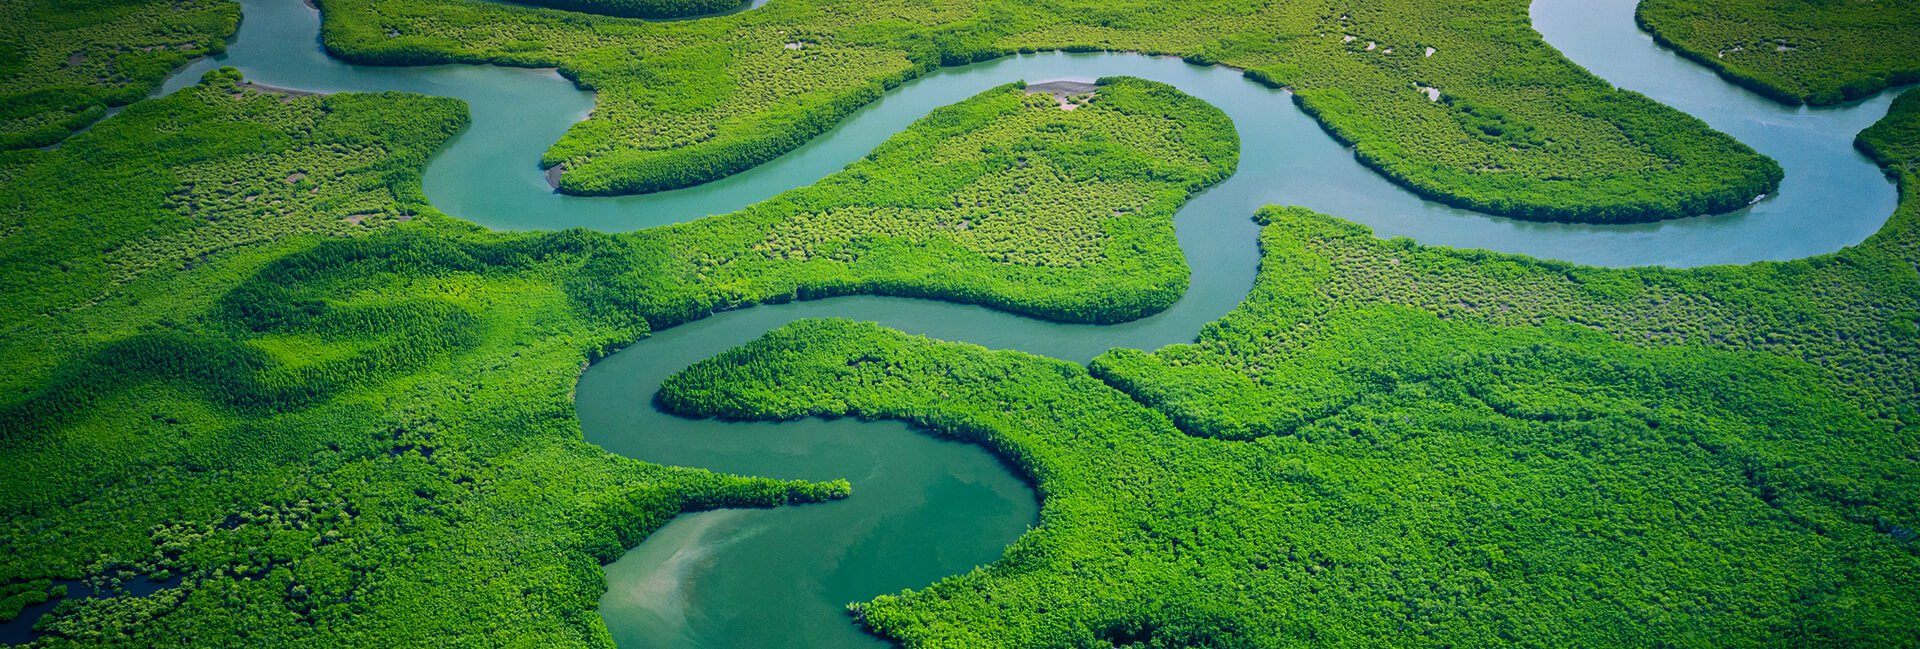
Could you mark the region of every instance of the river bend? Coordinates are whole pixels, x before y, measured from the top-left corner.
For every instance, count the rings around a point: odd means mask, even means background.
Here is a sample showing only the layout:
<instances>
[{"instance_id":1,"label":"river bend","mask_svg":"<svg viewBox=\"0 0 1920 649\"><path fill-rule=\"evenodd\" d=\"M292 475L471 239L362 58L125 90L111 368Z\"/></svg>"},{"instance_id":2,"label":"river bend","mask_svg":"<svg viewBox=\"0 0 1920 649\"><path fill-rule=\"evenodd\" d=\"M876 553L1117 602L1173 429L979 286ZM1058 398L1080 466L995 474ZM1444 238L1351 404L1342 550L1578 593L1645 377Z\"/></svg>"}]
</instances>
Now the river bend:
<instances>
[{"instance_id":1,"label":"river bend","mask_svg":"<svg viewBox=\"0 0 1920 649\"><path fill-rule=\"evenodd\" d=\"M1629 226L1534 223L1483 215L1421 199L1364 167L1285 96L1226 69L1125 53L1021 55L936 71L895 88L830 131L774 161L717 182L658 194L603 198L570 197L551 192L536 164L545 148L592 109L593 97L551 71L484 66L358 67L328 58L318 43L318 12L296 0L241 0L244 18L225 55L196 62L168 81L162 93L190 85L209 69L231 65L262 84L325 92L394 90L461 98L469 103L473 123L433 158L424 176L425 193L441 211L497 229L642 229L728 212L820 179L850 163L931 110L1010 81L1131 75L1168 83L1227 112L1241 133L1239 173L1188 203L1176 216L1176 231L1194 273L1188 294L1166 313L1111 327L1046 323L970 306L897 298L849 297L732 311L663 331L595 365L580 381L577 404L587 440L629 457L734 473L820 480L847 477L856 485L853 498L829 504L764 511L717 511L681 516L609 567L602 616L621 647L888 646L856 630L842 612L845 603L921 585L992 561L1038 514L1032 490L979 448L918 435L902 424L812 420L782 423L728 423L676 419L651 407L651 396L667 375L795 319L825 316L872 320L904 331L1083 362L1113 346L1152 348L1191 340L1200 327L1234 307L1251 286L1257 260L1252 212L1266 204L1302 205L1426 244L1488 249L1601 266L1690 266L1801 258L1856 244L1881 226L1896 204L1895 188L1851 143L1855 134L1884 115L1893 92L1837 108L1786 107L1747 92L1655 44L1633 24L1634 0L1536 0L1532 22L1551 45L1602 77L1698 117L1780 162L1788 174L1777 195L1735 213Z\"/></svg>"}]
</instances>

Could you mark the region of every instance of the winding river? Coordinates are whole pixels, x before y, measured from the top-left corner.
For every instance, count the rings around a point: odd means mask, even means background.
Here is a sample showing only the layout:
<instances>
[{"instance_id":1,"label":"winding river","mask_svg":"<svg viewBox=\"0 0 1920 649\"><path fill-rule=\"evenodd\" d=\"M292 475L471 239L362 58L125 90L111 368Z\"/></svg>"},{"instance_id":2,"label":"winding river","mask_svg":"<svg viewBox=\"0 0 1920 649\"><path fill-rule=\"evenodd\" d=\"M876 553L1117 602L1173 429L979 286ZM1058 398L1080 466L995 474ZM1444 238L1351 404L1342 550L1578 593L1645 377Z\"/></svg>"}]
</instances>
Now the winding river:
<instances>
[{"instance_id":1,"label":"winding river","mask_svg":"<svg viewBox=\"0 0 1920 649\"><path fill-rule=\"evenodd\" d=\"M622 454L649 461L772 477L853 480L854 498L818 506L699 513L678 518L607 568L609 589L600 602L609 629L621 647L888 646L856 629L842 612L845 603L928 583L988 562L1034 521L1038 510L1032 490L977 447L931 439L899 424L812 420L774 424L691 421L664 415L650 406L652 392L671 373L795 319L830 316L872 320L904 331L1082 361L1116 345L1149 349L1190 340L1201 325L1231 310L1250 288L1257 260L1251 212L1265 204L1299 204L1364 223L1383 236L1406 236L1428 244L1491 249L1590 264L1691 266L1806 257L1856 244L1881 226L1895 206L1895 188L1851 144L1853 135L1883 115L1892 93L1833 110L1785 107L1751 94L1654 45L1632 22L1633 0L1536 0L1532 20L1549 42L1602 77L1692 114L1781 162L1788 175L1778 195L1732 214L1632 226L1593 226L1530 223L1472 213L1420 199L1361 166L1280 91L1262 87L1229 70L1131 54L1036 54L940 70L894 89L826 134L775 161L712 184L646 196L582 198L553 194L536 165L542 151L592 108L593 97L551 71L478 66L356 67L328 58L318 44L318 13L296 0L242 0L244 21L225 55L195 63L167 83L164 93L189 85L214 66L234 66L259 83L317 91L405 91L462 98L470 104L473 122L431 161L424 180L428 197L443 211L496 229L642 229L737 209L834 172L933 109L1009 81L1131 75L1169 83L1226 111L1242 133L1239 173L1193 200L1175 217L1178 236L1194 272L1189 293L1168 312L1117 326L1062 325L1026 319L976 307L894 298L850 297L733 311L663 331L595 365L579 382L578 409L587 440Z\"/></svg>"}]
</instances>

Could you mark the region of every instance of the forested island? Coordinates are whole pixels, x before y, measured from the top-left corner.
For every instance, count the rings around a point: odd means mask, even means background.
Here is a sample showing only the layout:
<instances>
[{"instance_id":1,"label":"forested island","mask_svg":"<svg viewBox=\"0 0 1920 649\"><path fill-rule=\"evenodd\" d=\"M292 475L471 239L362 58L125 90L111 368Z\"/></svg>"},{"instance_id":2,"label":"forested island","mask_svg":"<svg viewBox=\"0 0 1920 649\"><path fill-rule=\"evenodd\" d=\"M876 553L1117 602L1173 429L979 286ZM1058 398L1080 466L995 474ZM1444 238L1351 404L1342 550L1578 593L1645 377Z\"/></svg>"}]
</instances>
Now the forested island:
<instances>
[{"instance_id":1,"label":"forested island","mask_svg":"<svg viewBox=\"0 0 1920 649\"><path fill-rule=\"evenodd\" d=\"M601 606L608 566L686 514L724 509L827 508L862 498L860 475L773 478L658 463L591 444L578 414L581 375L672 330L732 341L625 405L734 425L815 417L902 421L923 434L983 448L1032 489L1039 516L995 561L862 596L825 621L861 640L915 647L1718 646L1915 646L1920 635L1920 90L1900 89L1920 77L1920 4L1642 0L1631 20L1658 44L1773 102L1886 106L1851 142L1889 181L1899 205L1866 241L1817 257L1692 268L1607 268L1381 236L1343 215L1277 203L1233 213L1258 271L1227 284L1240 304L1169 345L1053 359L975 326L997 349L847 319L806 317L768 328L729 313L874 295L1053 323L1082 339L1188 312L1196 271L1232 255L1191 246L1192 209L1238 209L1204 201L1266 151L1241 146L1251 124L1171 84L1139 78L1015 79L931 108L861 158L743 208L631 231L491 229L435 207L424 180L456 139L490 137L461 99L252 76L242 56L188 80L170 76L245 39L253 0L22 0L0 12L0 506L0 643L35 647L614 646ZM595 94L595 106L536 159L498 160L504 193L553 171L559 193L591 201L711 186L821 139L909 82L1018 53L1063 50L1171 55L1275 88L1393 190L1495 221L1590 229L1595 245L1701 218L1737 229L1787 177L1781 164L1697 117L1591 74L1536 33L1523 0L1365 0L1146 2L900 1L317 0L319 41L268 44L318 49L351 66L483 64L550 69Z\"/></svg>"}]
</instances>

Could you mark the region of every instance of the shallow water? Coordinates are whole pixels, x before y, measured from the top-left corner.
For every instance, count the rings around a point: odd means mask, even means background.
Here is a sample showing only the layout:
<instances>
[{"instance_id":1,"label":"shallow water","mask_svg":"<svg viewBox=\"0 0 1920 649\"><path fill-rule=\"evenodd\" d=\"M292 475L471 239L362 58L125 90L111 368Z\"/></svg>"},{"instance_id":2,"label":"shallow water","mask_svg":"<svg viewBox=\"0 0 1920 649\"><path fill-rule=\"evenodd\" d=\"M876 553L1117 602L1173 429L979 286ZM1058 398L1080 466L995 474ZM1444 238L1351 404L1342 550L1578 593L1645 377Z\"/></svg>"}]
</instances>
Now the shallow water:
<instances>
[{"instance_id":1,"label":"shallow water","mask_svg":"<svg viewBox=\"0 0 1920 649\"><path fill-rule=\"evenodd\" d=\"M1370 225L1382 236L1407 236L1427 244L1484 248L1597 265L1696 265L1796 258L1826 253L1860 241L1880 227L1895 205L1894 187L1850 144L1854 134L1883 115L1892 93L1850 106L1815 110L1780 106L1727 84L1703 69L1656 46L1632 24L1632 0L1541 0L1534 5L1534 24L1556 47L1601 76L1697 116L1781 162L1789 176L1778 195L1738 213L1634 226L1539 224L1481 215L1422 200L1364 168L1278 91L1261 87L1228 70L1130 54L1037 54L943 69L896 88L828 133L768 164L708 185L646 196L582 198L552 194L536 164L542 151L592 108L592 97L550 71L475 66L355 67L327 58L317 44L318 14L295 0L243 0L244 23L226 55L194 65L167 83L168 91L193 83L208 69L231 64L259 83L321 91L403 90L465 99L474 122L431 161L424 188L438 209L498 229L641 229L730 211L831 174L931 110L1012 80L1087 79L1119 73L1167 82L1228 112L1241 132L1240 172L1180 210L1175 226L1194 273L1188 294L1167 313L1116 326L1055 325L968 306L892 298L850 297L727 312L657 334L595 365L579 382L578 410L587 440L629 457L733 473L807 479L849 478L856 486L852 499L817 506L694 514L678 518L607 568L609 583L601 611L618 644L625 647L886 646L856 629L841 612L845 603L924 584L993 560L1037 515L1032 490L977 447L929 438L899 424L812 420L776 424L691 421L664 415L650 405L661 379L682 368L798 318L834 316L876 321L905 331L1083 361L1115 345L1148 349L1190 340L1203 324L1229 311L1250 289L1257 258L1251 212L1269 203L1302 205Z\"/></svg>"}]
</instances>

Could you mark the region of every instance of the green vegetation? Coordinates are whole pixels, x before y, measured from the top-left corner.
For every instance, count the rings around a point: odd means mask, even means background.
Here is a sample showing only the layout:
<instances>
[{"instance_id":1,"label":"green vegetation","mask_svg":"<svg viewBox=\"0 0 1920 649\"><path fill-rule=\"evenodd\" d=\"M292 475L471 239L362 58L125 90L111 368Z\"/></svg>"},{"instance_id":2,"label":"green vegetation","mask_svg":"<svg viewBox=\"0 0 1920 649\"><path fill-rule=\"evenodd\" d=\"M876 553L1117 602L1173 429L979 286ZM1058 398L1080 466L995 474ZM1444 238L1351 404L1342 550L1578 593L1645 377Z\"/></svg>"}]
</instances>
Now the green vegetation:
<instances>
[{"instance_id":1,"label":"green vegetation","mask_svg":"<svg viewBox=\"0 0 1920 649\"><path fill-rule=\"evenodd\" d=\"M901 420L996 451L1032 478L1043 498L1041 522L992 566L851 608L869 628L912 646L1533 646L1910 646L1920 603L1920 383L1920 342L1912 333L1920 281L1920 93L1910 93L1860 142L1902 180L1905 201L1885 231L1865 244L1825 258L1686 271L1594 269L1375 239L1362 227L1295 208L1264 210L1262 273L1249 300L1190 344L1155 351L1113 350L1086 368L1023 354L931 341L837 319L798 322L669 378L659 401L674 412L758 420L837 415Z\"/></svg>"},{"instance_id":2,"label":"green vegetation","mask_svg":"<svg viewBox=\"0 0 1920 649\"><path fill-rule=\"evenodd\" d=\"M1920 337L1913 335L1912 314L1920 312L1920 181L1920 93L1908 92L1895 102L1887 119L1861 134L1858 144L1901 181L1902 203L1883 230L1860 245L1834 254L1797 261L1686 270L1589 268L1492 253L1426 248L1405 240L1381 241L1362 227L1294 210L1269 209L1261 217L1272 223L1262 239L1267 261L1246 306L1205 329L1196 345L1172 347L1150 354L1120 349L1094 362L1094 372L1163 410L1189 430L1239 439L1283 433L1419 370L1407 364L1409 356L1444 356L1449 338L1384 336L1374 346L1326 352L1306 333L1381 308L1413 308L1453 320L1520 328L1564 320L1639 345L1688 345L1767 353L1814 363L1833 378L1832 386L1877 420L1920 424Z\"/></svg>"},{"instance_id":3,"label":"green vegetation","mask_svg":"<svg viewBox=\"0 0 1920 649\"><path fill-rule=\"evenodd\" d=\"M305 233L341 235L385 228L426 207L418 188L420 170L433 148L465 123L465 108L456 101L394 94L337 96L295 99L246 89L231 70L214 72L185 99L143 102L58 150L15 152L16 167L0 185L0 230L8 236L0 255L0 274L41 281L12 282L0 289L0 302L8 324L89 304L158 269L190 269L221 251Z\"/></svg>"},{"instance_id":4,"label":"green vegetation","mask_svg":"<svg viewBox=\"0 0 1920 649\"><path fill-rule=\"evenodd\" d=\"M30 581L0 585L0 622L6 622L17 618L25 607L44 603L48 601L58 599L66 595L67 589L65 585L54 585L51 580L42 579Z\"/></svg>"},{"instance_id":5,"label":"green vegetation","mask_svg":"<svg viewBox=\"0 0 1920 649\"><path fill-rule=\"evenodd\" d=\"M151 93L174 70L191 58L223 51L225 37L235 32L240 8L229 0L21 0L0 4L0 149L47 146L100 119L109 107L132 103Z\"/></svg>"},{"instance_id":6,"label":"green vegetation","mask_svg":"<svg viewBox=\"0 0 1920 649\"><path fill-rule=\"evenodd\" d=\"M928 296L1072 322L1115 322L1162 310L1185 289L1186 268L1171 233L1173 209L1235 167L1235 130L1219 112L1160 84L1113 78L1071 112L1009 85L934 112L843 172L736 213L632 234L484 232L425 205L419 167L466 119L458 101L399 94L292 97L250 90L228 69L177 95L142 102L55 149L0 152L0 275L0 432L0 559L0 619L54 599L39 646L607 646L596 604L606 563L682 511L846 498L850 485L739 478L624 459L582 442L570 391L582 365L662 328L750 304L858 293ZM759 418L837 415L896 418L992 448L1024 471L1045 499L1041 523L993 566L854 607L868 627L914 646L1627 645L1910 646L1920 570L1920 93L1908 93L1859 143L1902 182L1901 210L1866 244L1815 260L1689 270L1603 270L1373 239L1362 227L1295 209L1264 210L1262 275L1246 303L1187 346L1107 353L1089 366L923 340L839 320L800 322L674 377L660 401L684 413ZM573 181L607 189L691 182L787 149L899 80L937 66L1027 48L1145 49L1247 66L1255 77L1286 85L1369 163L1421 191L1539 218L1627 219L1628 205L1684 212L1770 188L1778 168L1695 121L1589 78L1540 45L1511 1L1266 6L776 2L757 12L669 25L475 3L327 0L329 46L366 61L557 64L603 94L595 116L554 147ZM69 600L51 578L85 579L100 590L143 579L180 580L148 596Z\"/></svg>"},{"instance_id":7,"label":"green vegetation","mask_svg":"<svg viewBox=\"0 0 1920 649\"><path fill-rule=\"evenodd\" d=\"M936 298L977 304L1053 320L1104 323L1131 320L1165 309L1185 291L1188 273L1172 229L1172 216L1194 191L1225 178L1237 162L1237 136L1229 120L1217 110L1159 83L1110 78L1083 108L1063 112L1054 99L1006 86L932 113L843 172L736 213L623 237L628 253L612 263L620 270L591 284L594 297L619 305L614 311L639 314L656 327L672 326L720 310L756 303L859 293Z\"/></svg>"},{"instance_id":8,"label":"green vegetation","mask_svg":"<svg viewBox=\"0 0 1920 649\"><path fill-rule=\"evenodd\" d=\"M1245 68L1252 79L1297 90L1296 100L1369 165L1421 194L1466 207L1528 219L1600 222L1646 221L1734 209L1778 185L1778 165L1698 121L1632 93L1618 91L1558 56L1529 26L1526 1L1518 0L1268 3L1222 0L1194 3L980 0L893 1L791 0L716 19L659 23L479 3L406 0L324 0L324 41L331 52L352 61L388 64L463 62L555 67L600 95L596 110L545 153L543 164L563 166L560 190L581 195L647 192L699 184L764 162L819 134L893 85L935 69L1023 51L1058 50L1166 53ZM1438 89L1447 101L1429 100L1427 88Z\"/></svg>"},{"instance_id":9,"label":"green vegetation","mask_svg":"<svg viewBox=\"0 0 1920 649\"><path fill-rule=\"evenodd\" d=\"M1233 169L1238 141L1224 114L1161 84L1112 78L1074 112L1009 85L935 112L842 173L739 213L631 234L485 232L432 211L419 194L419 166L466 118L457 101L398 94L291 97L250 91L227 69L187 91L141 103L55 150L14 152L0 162L6 276L36 279L6 288L0 338L0 466L45 468L0 477L0 585L0 608L35 598L36 579L84 578L103 588L146 578L183 580L148 596L61 601L40 624L49 646L156 646L209 638L244 638L241 644L363 646L482 642L524 646L604 646L606 634L595 610L606 563L682 510L807 502L847 496L849 485L736 478L624 459L582 442L569 391L583 364L663 327L751 303L859 292L924 295L1073 320L1110 321L1162 309L1184 288L1186 270L1170 228L1174 207Z\"/></svg>"},{"instance_id":10,"label":"green vegetation","mask_svg":"<svg viewBox=\"0 0 1920 649\"><path fill-rule=\"evenodd\" d=\"M1910 198L1891 228L1868 243L1830 257L1783 263L1677 271L1653 269L1602 270L1474 251L1460 252L1378 240L1365 228L1291 210L1271 210L1262 216L1275 222L1264 239L1269 267L1243 309L1206 328L1196 345L1172 347L1150 354L1117 350L1095 362L1094 372L1169 413L1183 428L1236 439L1282 434L1406 378L1430 372L1407 359L1424 356L1440 358L1459 341L1431 336L1382 335L1373 345L1329 350L1311 343L1320 327L1358 327L1378 309L1413 308L1445 319L1520 328L1564 320L1634 344L1701 346L1768 353L1810 361L1835 378L1834 387L1877 419L1910 422L1920 418L1911 396L1920 392L1920 340L1901 333L1898 314L1920 307L1920 288L1912 280L1914 210Z\"/></svg>"},{"instance_id":11,"label":"green vegetation","mask_svg":"<svg viewBox=\"0 0 1920 649\"><path fill-rule=\"evenodd\" d=\"M1783 102L1825 105L1866 97L1889 87L1920 81L1920 6L1920 1L1902 0L1642 0L1636 12L1636 21L1659 42L1718 71L1724 78Z\"/></svg>"},{"instance_id":12,"label":"green vegetation","mask_svg":"<svg viewBox=\"0 0 1920 649\"><path fill-rule=\"evenodd\" d=\"M1283 435L1233 443L1184 435L1170 420L1068 363L963 345L941 344L843 320L799 322L675 376L662 390L662 402L675 411L741 418L786 418L815 415L900 419L995 450L1032 477L1044 499L1040 523L989 567L854 608L866 625L909 646L1412 646L1690 644L1800 646L1898 645L1909 640L1919 585L1914 543L1889 533L1915 521L1913 439L1895 436L1819 386L1824 377L1803 362L1690 347L1637 349L1578 327L1516 328L1475 336L1482 323L1448 322L1414 309L1375 309L1365 317L1326 323L1320 352L1364 348L1384 337L1445 337L1451 349L1407 359L1414 373Z\"/></svg>"},{"instance_id":13,"label":"green vegetation","mask_svg":"<svg viewBox=\"0 0 1920 649\"><path fill-rule=\"evenodd\" d=\"M13 152L1 188L7 278L2 319L0 464L12 468L0 480L0 585L83 577L103 589L142 578L185 578L149 596L60 601L40 625L46 646L158 646L226 639L244 645L388 646L485 638L506 643L588 645L604 642L593 595L605 587L599 566L683 509L769 505L842 496L846 486L739 479L627 461L580 442L568 392L585 353L609 343L571 308L556 276L563 245L481 265L475 255L528 243L460 246L422 220L398 223L419 200L418 171L427 154L465 121L459 102L401 94L289 98L245 91L230 71L211 73L200 87L138 104L56 150ZM252 308L278 298L278 330ZM9 585L5 601L35 596Z\"/></svg>"},{"instance_id":14,"label":"green vegetation","mask_svg":"<svg viewBox=\"0 0 1920 649\"><path fill-rule=\"evenodd\" d=\"M63 602L43 625L55 636L80 644L152 646L162 638L227 637L244 627L251 642L274 644L303 639L329 645L488 636L589 645L595 636L594 597L602 580L597 566L685 507L775 503L826 496L813 486L732 479L620 460L579 442L566 391L590 337L567 311L565 295L528 265L363 277L373 289L417 287L420 293L389 300L367 294L304 320L287 333L241 336L223 315L228 291L288 280L286 265L315 260L315 234L340 236L393 226L397 219L382 214L353 225L344 218L418 200L417 167L465 118L456 101L394 95L292 99L238 92L230 75L215 74L200 89L145 103L27 165L8 180L9 276L43 279L7 296L9 419L0 447L6 467L63 467L7 473L0 581L52 575L113 582L145 575L187 574L187 584L148 597ZM146 270L121 278L99 260L123 255ZM244 221L252 242L230 241L224 220ZM486 371L512 356L524 361L512 374ZM46 211L41 193L78 206ZM20 391L56 386L47 402Z\"/></svg>"},{"instance_id":15,"label":"green vegetation","mask_svg":"<svg viewBox=\"0 0 1920 649\"><path fill-rule=\"evenodd\" d=\"M660 19L693 17L719 13L738 8L746 4L745 0L513 0L525 4L544 6L559 9L633 18Z\"/></svg>"}]
</instances>

